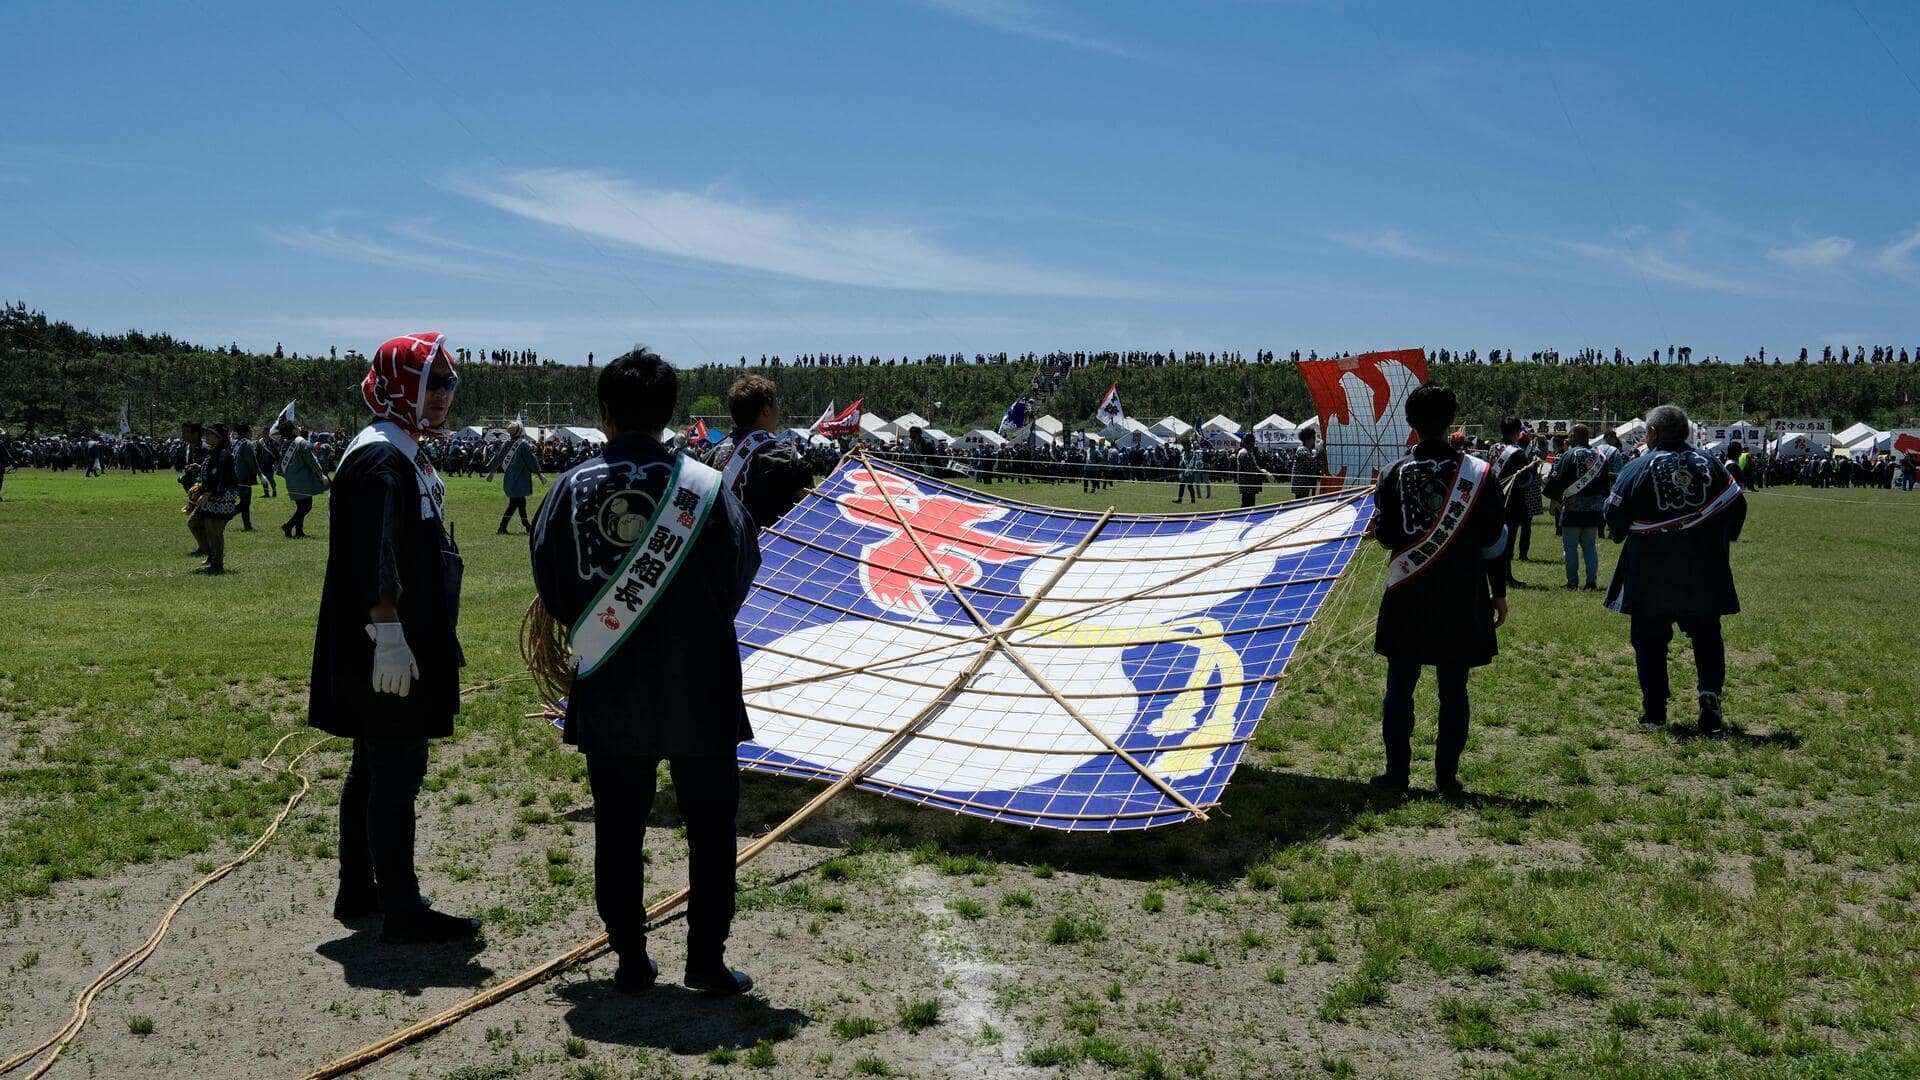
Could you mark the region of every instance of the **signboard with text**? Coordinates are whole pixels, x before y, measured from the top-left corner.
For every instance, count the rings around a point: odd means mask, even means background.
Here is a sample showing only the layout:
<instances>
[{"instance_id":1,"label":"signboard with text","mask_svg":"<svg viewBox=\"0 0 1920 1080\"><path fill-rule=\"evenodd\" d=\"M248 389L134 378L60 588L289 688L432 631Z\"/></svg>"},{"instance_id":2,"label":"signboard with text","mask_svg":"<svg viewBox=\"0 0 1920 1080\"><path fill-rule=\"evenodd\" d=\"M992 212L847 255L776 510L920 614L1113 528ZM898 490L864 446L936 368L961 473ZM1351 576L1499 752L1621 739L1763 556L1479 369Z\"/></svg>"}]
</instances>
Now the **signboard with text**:
<instances>
[{"instance_id":1,"label":"signboard with text","mask_svg":"<svg viewBox=\"0 0 1920 1080\"><path fill-rule=\"evenodd\" d=\"M1769 430L1776 435L1791 433L1826 433L1831 431L1831 423L1828 419L1810 418L1774 418L1769 425Z\"/></svg>"}]
</instances>

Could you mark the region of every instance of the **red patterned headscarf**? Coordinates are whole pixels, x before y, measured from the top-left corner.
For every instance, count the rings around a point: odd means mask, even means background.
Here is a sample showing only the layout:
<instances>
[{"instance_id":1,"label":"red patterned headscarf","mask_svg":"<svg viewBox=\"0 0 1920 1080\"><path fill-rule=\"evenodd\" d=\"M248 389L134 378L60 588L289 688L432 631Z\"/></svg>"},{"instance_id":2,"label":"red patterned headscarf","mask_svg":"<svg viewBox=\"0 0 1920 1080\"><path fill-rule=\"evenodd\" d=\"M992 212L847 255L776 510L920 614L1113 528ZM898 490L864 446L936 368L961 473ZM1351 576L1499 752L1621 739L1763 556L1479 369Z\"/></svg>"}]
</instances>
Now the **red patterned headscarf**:
<instances>
[{"instance_id":1,"label":"red patterned headscarf","mask_svg":"<svg viewBox=\"0 0 1920 1080\"><path fill-rule=\"evenodd\" d=\"M363 397L368 407L377 418L393 422L415 436L446 434L445 429L429 429L422 418L427 378L437 356L444 356L450 367L454 361L444 342L444 334L437 332L417 332L392 338L378 348L362 385Z\"/></svg>"}]
</instances>

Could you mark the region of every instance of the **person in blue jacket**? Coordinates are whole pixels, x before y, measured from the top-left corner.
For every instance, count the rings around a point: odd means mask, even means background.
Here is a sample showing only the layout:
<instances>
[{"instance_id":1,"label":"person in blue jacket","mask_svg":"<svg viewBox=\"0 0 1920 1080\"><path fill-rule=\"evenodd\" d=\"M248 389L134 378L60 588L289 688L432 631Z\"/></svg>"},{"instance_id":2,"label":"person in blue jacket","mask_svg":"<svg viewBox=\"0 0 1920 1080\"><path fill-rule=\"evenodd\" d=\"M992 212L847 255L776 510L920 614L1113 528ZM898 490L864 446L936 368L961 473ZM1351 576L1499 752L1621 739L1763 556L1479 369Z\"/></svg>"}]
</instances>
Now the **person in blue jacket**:
<instances>
[{"instance_id":1,"label":"person in blue jacket","mask_svg":"<svg viewBox=\"0 0 1920 1080\"><path fill-rule=\"evenodd\" d=\"M1610 537L1624 546L1607 594L1606 607L1631 617L1630 634L1643 701L1640 723L1649 730L1664 727L1669 696L1667 651L1675 624L1691 639L1697 671L1698 723L1702 734L1717 734L1724 726L1725 647L1720 619L1740 611L1730 563L1730 544L1738 539L1748 510L1739 484L1714 457L1688 444L1692 428L1687 414L1675 405L1660 405L1646 415L1648 451L1623 467L1607 500L1606 518Z\"/></svg>"}]
</instances>

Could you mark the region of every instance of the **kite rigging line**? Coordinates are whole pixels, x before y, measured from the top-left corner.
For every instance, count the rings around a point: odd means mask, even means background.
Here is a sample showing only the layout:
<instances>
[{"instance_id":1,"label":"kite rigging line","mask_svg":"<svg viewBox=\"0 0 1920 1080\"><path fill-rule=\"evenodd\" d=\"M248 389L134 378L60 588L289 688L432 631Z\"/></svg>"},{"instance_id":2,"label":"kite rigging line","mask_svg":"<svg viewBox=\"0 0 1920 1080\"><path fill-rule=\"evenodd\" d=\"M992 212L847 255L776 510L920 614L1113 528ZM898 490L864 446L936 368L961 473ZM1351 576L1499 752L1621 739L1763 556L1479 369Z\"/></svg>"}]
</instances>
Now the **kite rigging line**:
<instances>
[{"instance_id":1,"label":"kite rigging line","mask_svg":"<svg viewBox=\"0 0 1920 1080\"><path fill-rule=\"evenodd\" d=\"M45 1053L49 1056L21 1080L38 1080L46 1074L85 1025L92 1006L100 994L139 967L155 951L179 913L193 897L260 853L311 788L311 778L296 768L303 758L334 736L322 736L292 757L283 767L269 770L279 775L291 775L300 779L300 786L252 844L232 860L205 875L169 905L151 934L143 943L101 971L80 993L67 1020L54 1034L36 1046L0 1063L0 1076L5 1076ZM284 735L259 763L263 769L289 740L298 734L297 730Z\"/></svg>"},{"instance_id":2,"label":"kite rigging line","mask_svg":"<svg viewBox=\"0 0 1920 1080\"><path fill-rule=\"evenodd\" d=\"M363 1067L403 1047L438 1032L470 1014L527 989L568 968L601 956L608 948L608 936L603 933L589 941L347 1056L331 1061L306 1076L305 1080L330 1080ZM975 659L946 686L942 693L887 738L868 755L777 826L738 851L735 867L746 864L804 823L812 815L886 761L947 705L980 671L995 652L1007 645L998 633L988 635ZM1020 627L1072 564L1070 559L1064 561L1007 624L1009 629ZM645 919L650 924L686 902L690 891L685 886L648 907ZM1113 512L1110 507L1081 541L1075 551L1083 551L1103 529ZM532 639L543 650L558 638L550 631Z\"/></svg>"}]
</instances>

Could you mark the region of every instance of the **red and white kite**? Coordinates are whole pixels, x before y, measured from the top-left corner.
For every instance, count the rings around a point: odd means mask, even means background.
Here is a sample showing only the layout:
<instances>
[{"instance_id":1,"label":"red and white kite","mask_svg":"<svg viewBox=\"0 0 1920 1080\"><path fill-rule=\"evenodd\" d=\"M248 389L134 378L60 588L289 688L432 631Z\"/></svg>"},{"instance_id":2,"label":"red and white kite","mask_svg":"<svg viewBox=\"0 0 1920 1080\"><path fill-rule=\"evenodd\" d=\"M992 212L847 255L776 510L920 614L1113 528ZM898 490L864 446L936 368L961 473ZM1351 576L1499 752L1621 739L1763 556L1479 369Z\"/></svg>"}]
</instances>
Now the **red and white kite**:
<instances>
[{"instance_id":1,"label":"red and white kite","mask_svg":"<svg viewBox=\"0 0 1920 1080\"><path fill-rule=\"evenodd\" d=\"M1326 459L1326 489L1373 484L1380 470L1405 454L1407 446L1418 440L1404 418L1405 403L1413 390L1428 380L1424 353L1419 348L1361 354L1357 356L1300 362L1299 367L1315 400Z\"/></svg>"}]
</instances>

